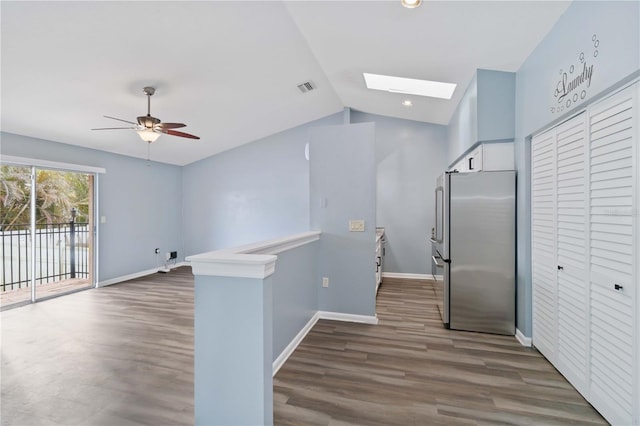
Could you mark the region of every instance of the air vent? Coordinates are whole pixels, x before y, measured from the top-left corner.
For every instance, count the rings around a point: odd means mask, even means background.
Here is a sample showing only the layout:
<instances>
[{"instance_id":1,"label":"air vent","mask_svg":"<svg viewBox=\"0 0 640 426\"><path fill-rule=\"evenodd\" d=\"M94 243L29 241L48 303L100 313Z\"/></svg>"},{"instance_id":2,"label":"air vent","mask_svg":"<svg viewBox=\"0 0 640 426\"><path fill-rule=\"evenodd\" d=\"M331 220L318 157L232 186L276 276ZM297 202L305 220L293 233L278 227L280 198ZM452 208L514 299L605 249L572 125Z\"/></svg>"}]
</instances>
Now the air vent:
<instances>
[{"instance_id":1,"label":"air vent","mask_svg":"<svg viewBox=\"0 0 640 426\"><path fill-rule=\"evenodd\" d=\"M303 83L302 83L297 86L299 90L303 93L305 93L315 89L315 86L312 81L307 81Z\"/></svg>"}]
</instances>

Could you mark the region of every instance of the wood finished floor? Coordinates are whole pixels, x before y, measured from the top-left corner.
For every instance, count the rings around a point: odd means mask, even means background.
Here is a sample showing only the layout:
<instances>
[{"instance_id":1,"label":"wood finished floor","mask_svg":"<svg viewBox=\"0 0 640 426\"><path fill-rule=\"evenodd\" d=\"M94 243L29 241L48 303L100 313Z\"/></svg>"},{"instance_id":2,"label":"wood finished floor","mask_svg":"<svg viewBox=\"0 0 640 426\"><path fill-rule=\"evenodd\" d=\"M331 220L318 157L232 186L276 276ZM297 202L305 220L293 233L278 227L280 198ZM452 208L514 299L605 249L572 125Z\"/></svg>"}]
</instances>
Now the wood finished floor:
<instances>
[{"instance_id":1,"label":"wood finished floor","mask_svg":"<svg viewBox=\"0 0 640 426\"><path fill-rule=\"evenodd\" d=\"M284 425L489 425L505 424L528 425L607 424L604 420L558 372L535 350L522 347L513 337L445 330L441 322L431 281L385 279L379 291L377 302L378 326L320 320L274 378L274 402L275 424Z\"/></svg>"},{"instance_id":2,"label":"wood finished floor","mask_svg":"<svg viewBox=\"0 0 640 426\"><path fill-rule=\"evenodd\" d=\"M1 424L14 426L41 425L93 425L116 426L141 425L193 425L193 278L190 268L181 268L165 275L155 274L112 286L84 291L1 312Z\"/></svg>"},{"instance_id":3,"label":"wood finished floor","mask_svg":"<svg viewBox=\"0 0 640 426\"><path fill-rule=\"evenodd\" d=\"M550 424L606 424L603 420L539 353L522 347L511 337L443 330L430 281L385 281L379 291L377 312L381 322L376 326L320 320L274 379L274 415L276 424L317 425L361 425ZM101 289L92 289L1 313L1 425L193 425L193 279L190 268L180 268L168 274L157 274Z\"/></svg>"}]
</instances>

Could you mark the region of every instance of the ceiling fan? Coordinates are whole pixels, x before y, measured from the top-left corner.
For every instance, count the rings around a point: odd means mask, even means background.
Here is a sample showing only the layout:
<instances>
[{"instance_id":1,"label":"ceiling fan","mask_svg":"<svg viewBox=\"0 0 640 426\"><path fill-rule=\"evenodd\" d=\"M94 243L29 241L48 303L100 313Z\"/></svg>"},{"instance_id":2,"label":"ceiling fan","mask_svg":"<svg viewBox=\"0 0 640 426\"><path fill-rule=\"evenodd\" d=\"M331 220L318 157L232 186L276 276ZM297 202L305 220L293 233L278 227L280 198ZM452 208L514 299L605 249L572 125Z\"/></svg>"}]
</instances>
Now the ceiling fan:
<instances>
[{"instance_id":1,"label":"ceiling fan","mask_svg":"<svg viewBox=\"0 0 640 426\"><path fill-rule=\"evenodd\" d=\"M150 98L155 92L155 88L148 86L143 88L143 91L147 97L148 108L147 115L137 117L137 123L130 121L114 117L106 116L103 117L127 123L135 127L119 127L95 128L90 130L104 130L127 129L136 131L143 141L150 143L155 142L162 133L175 136L193 139L200 139L200 137L184 132L174 130L172 129L187 127L182 123L164 123L159 119L150 115Z\"/></svg>"}]
</instances>

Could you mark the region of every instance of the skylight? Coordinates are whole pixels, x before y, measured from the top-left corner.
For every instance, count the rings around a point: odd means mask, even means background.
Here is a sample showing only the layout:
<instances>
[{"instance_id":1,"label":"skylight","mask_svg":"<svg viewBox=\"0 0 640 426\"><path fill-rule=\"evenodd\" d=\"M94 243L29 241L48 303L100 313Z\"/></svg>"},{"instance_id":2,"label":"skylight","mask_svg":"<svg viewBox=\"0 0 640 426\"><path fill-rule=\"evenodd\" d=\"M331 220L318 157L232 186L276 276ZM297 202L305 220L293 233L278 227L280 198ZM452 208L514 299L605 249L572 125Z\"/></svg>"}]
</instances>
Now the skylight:
<instances>
[{"instance_id":1,"label":"skylight","mask_svg":"<svg viewBox=\"0 0 640 426\"><path fill-rule=\"evenodd\" d=\"M381 75L367 73L363 73L367 88L375 90L381 90L396 93L415 95L447 99L451 99L457 84L407 78Z\"/></svg>"}]
</instances>

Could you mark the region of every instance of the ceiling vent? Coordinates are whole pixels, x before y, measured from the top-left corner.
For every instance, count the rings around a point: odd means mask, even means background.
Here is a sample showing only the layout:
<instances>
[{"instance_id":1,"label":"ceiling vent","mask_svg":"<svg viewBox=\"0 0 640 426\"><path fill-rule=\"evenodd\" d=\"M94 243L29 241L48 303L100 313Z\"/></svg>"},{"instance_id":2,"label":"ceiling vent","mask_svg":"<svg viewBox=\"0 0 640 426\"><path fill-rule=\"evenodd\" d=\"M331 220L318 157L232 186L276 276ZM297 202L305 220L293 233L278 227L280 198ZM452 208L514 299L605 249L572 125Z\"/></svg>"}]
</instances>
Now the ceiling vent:
<instances>
[{"instance_id":1,"label":"ceiling vent","mask_svg":"<svg viewBox=\"0 0 640 426\"><path fill-rule=\"evenodd\" d=\"M297 86L299 90L303 93L306 93L310 91L315 89L315 86L312 81L309 80L300 84Z\"/></svg>"}]
</instances>

